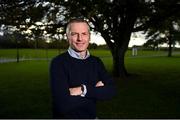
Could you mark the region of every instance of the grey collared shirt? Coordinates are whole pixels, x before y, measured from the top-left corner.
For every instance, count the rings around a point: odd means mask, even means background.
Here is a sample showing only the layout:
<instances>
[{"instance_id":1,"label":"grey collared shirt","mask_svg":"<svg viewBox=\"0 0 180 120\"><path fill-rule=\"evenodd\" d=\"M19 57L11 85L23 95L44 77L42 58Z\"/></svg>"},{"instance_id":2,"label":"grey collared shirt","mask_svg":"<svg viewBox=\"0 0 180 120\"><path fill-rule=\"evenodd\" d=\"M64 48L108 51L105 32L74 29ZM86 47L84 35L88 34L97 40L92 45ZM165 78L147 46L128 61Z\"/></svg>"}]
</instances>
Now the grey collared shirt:
<instances>
[{"instance_id":1,"label":"grey collared shirt","mask_svg":"<svg viewBox=\"0 0 180 120\"><path fill-rule=\"evenodd\" d=\"M86 59L90 56L90 52L87 50L85 57L83 58L79 55L81 54L77 52L70 47L68 49L68 53L69 53L71 57L79 59Z\"/></svg>"}]
</instances>

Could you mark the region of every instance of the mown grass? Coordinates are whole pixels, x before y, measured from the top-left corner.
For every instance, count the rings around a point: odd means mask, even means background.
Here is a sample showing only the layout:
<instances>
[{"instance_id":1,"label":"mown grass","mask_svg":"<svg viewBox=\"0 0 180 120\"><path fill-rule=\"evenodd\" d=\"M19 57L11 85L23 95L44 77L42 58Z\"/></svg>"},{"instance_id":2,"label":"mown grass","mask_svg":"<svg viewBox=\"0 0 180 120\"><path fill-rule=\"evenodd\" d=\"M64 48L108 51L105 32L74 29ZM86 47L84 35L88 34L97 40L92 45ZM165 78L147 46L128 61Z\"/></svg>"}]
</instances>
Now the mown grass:
<instances>
[{"instance_id":1,"label":"mown grass","mask_svg":"<svg viewBox=\"0 0 180 120\"><path fill-rule=\"evenodd\" d=\"M48 57L50 58L54 56L59 54L60 53L64 51L65 50L59 50L61 51L54 49L49 50L45 49L19 49L19 57L22 58L44 58ZM17 54L17 50L15 49L0 49L0 58L16 58Z\"/></svg>"},{"instance_id":2,"label":"mown grass","mask_svg":"<svg viewBox=\"0 0 180 120\"><path fill-rule=\"evenodd\" d=\"M162 56L148 56L142 57L131 57L127 56L125 59L125 64L127 69L131 76L124 80L120 79L114 79L117 87L117 94L112 100L108 101L99 101L97 106L98 116L100 118L180 118L180 73L179 75L180 67L180 56L176 55L177 56L169 58ZM52 118L51 97L49 85L49 61L25 61L18 63L8 63L0 64L0 118ZM99 56L103 61L109 71L113 70L112 69L112 57L103 57L110 53L107 51L96 51L98 52L92 51L92 54ZM52 55L55 56L54 51Z\"/></svg>"},{"instance_id":3,"label":"mown grass","mask_svg":"<svg viewBox=\"0 0 180 120\"><path fill-rule=\"evenodd\" d=\"M1 88L0 95L0 118L50 118L51 110L50 98L48 67L48 63L44 61L30 61L32 62L28 62L12 63L0 64L0 90Z\"/></svg>"},{"instance_id":4,"label":"mown grass","mask_svg":"<svg viewBox=\"0 0 180 120\"><path fill-rule=\"evenodd\" d=\"M108 102L99 103L98 106L99 116L102 116L102 118L180 118L180 80L180 73L179 75L180 67L180 56L172 57L173 58L162 57L130 58L126 58L126 66L128 70L132 75L128 79L124 80L116 80L118 92L116 97L112 101Z\"/></svg>"}]
</instances>

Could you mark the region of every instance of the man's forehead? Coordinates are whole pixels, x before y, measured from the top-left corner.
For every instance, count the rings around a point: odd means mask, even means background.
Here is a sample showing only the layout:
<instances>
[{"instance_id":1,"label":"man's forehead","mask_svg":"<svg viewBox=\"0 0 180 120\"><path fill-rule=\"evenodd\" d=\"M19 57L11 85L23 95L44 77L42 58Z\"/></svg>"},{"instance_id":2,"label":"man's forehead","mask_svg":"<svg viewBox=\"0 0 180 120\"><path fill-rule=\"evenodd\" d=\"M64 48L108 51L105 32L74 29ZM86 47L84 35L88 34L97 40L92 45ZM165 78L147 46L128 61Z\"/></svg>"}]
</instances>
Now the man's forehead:
<instances>
[{"instance_id":1,"label":"man's forehead","mask_svg":"<svg viewBox=\"0 0 180 120\"><path fill-rule=\"evenodd\" d=\"M81 31L79 30L86 32L88 32L88 25L85 23L73 23L73 25L72 23L70 27L71 31Z\"/></svg>"}]
</instances>

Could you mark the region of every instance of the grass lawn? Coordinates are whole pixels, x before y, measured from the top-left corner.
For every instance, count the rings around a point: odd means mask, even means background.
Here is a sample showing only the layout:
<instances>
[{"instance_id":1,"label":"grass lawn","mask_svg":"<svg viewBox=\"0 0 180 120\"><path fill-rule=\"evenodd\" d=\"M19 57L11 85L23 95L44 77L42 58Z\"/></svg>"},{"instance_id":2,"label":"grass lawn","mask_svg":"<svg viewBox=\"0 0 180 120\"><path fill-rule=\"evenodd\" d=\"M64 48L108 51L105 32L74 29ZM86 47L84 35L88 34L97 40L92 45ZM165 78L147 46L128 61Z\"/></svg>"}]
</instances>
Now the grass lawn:
<instances>
[{"instance_id":1,"label":"grass lawn","mask_svg":"<svg viewBox=\"0 0 180 120\"><path fill-rule=\"evenodd\" d=\"M169 58L161 56L159 57L128 57L128 54L125 59L126 63L125 64L128 71L133 75L125 80L116 80L117 91L117 95L113 99L109 101L104 101L98 102L97 109L99 118L180 118L180 73L179 75L180 67L180 56L176 55L177 56ZM46 61L26 61L18 63L8 63L0 64L0 118L52 118L51 107L51 100L49 84L49 73L48 68L50 63ZM92 50L92 54L96 54L101 57L107 68L110 72L112 69L112 57L103 57L111 53L107 51L104 52L100 51L96 52ZM56 53L56 51L51 51L53 57Z\"/></svg>"},{"instance_id":2,"label":"grass lawn","mask_svg":"<svg viewBox=\"0 0 180 120\"><path fill-rule=\"evenodd\" d=\"M50 118L51 114L51 110L50 112L51 106L50 101L51 101L50 97L48 69L48 62L46 61L27 61L29 62L12 63L0 64L0 114L0 118Z\"/></svg>"},{"instance_id":3,"label":"grass lawn","mask_svg":"<svg viewBox=\"0 0 180 120\"><path fill-rule=\"evenodd\" d=\"M60 50L53 49L49 50L45 49L19 49L19 54L20 58L44 58L48 57L50 58L58 54L60 53L58 52L61 52L65 50L58 51ZM16 58L17 52L17 50L15 49L0 49L0 58Z\"/></svg>"},{"instance_id":4,"label":"grass lawn","mask_svg":"<svg viewBox=\"0 0 180 120\"><path fill-rule=\"evenodd\" d=\"M180 56L178 57L174 57L170 58L164 57L140 58L126 58L126 67L130 73L135 74L124 80L116 80L118 92L116 97L112 101L104 102L99 102L98 106L99 116L102 116L102 118L180 118L180 78L180 73L179 75L180 67Z\"/></svg>"}]
</instances>

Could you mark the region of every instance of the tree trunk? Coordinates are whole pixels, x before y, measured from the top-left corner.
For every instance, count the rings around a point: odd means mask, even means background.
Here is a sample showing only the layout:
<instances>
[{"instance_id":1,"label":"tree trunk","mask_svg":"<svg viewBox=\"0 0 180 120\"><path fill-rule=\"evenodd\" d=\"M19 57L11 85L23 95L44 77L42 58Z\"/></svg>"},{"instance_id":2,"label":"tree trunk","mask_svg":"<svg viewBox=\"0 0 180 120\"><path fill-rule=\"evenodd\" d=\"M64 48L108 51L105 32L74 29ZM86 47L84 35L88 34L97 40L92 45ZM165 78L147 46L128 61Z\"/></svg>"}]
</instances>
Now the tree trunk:
<instances>
[{"instance_id":1,"label":"tree trunk","mask_svg":"<svg viewBox=\"0 0 180 120\"><path fill-rule=\"evenodd\" d=\"M113 73L115 77L126 78L128 75L128 73L125 66L125 54L127 50L131 34L131 32L129 31L127 31L125 32L118 37L116 38L119 40L115 40L119 42L116 43L114 43L114 47L111 50L112 55L113 59ZM121 39L121 43L120 41L119 43L120 40L118 39Z\"/></svg>"},{"instance_id":2,"label":"tree trunk","mask_svg":"<svg viewBox=\"0 0 180 120\"><path fill-rule=\"evenodd\" d=\"M129 29L125 29L126 27L128 25L126 25L123 27L124 29L120 30L119 34L120 33L121 33L116 39L114 43L112 44L114 44L113 47L109 47L111 46L108 47L112 50L111 51L113 59L113 75L116 77L125 78L129 75L126 69L125 64L125 54L128 48L128 45L130 40L131 34L131 30ZM130 25L133 26L133 24Z\"/></svg>"},{"instance_id":3,"label":"tree trunk","mask_svg":"<svg viewBox=\"0 0 180 120\"><path fill-rule=\"evenodd\" d=\"M112 54L113 58L113 73L115 77L119 77L123 78L127 77L128 74L126 70L124 62L125 52L127 50L124 50L121 48L116 47L113 52Z\"/></svg>"},{"instance_id":4,"label":"tree trunk","mask_svg":"<svg viewBox=\"0 0 180 120\"><path fill-rule=\"evenodd\" d=\"M171 33L171 29L170 31L170 35L168 36L169 44L168 53L168 57L172 57L172 45L173 43Z\"/></svg>"},{"instance_id":5,"label":"tree trunk","mask_svg":"<svg viewBox=\"0 0 180 120\"><path fill-rule=\"evenodd\" d=\"M168 52L168 57L172 57L172 43L169 39L169 43Z\"/></svg>"}]
</instances>

